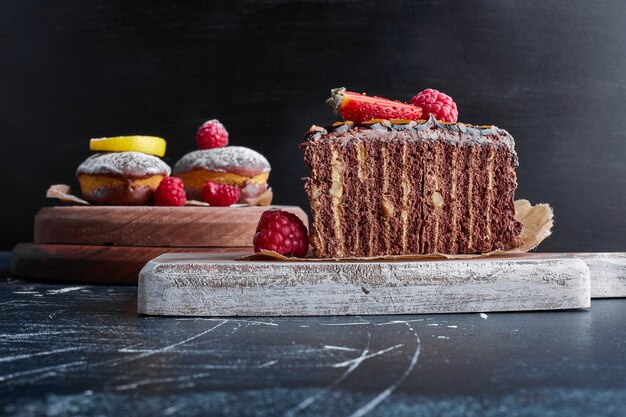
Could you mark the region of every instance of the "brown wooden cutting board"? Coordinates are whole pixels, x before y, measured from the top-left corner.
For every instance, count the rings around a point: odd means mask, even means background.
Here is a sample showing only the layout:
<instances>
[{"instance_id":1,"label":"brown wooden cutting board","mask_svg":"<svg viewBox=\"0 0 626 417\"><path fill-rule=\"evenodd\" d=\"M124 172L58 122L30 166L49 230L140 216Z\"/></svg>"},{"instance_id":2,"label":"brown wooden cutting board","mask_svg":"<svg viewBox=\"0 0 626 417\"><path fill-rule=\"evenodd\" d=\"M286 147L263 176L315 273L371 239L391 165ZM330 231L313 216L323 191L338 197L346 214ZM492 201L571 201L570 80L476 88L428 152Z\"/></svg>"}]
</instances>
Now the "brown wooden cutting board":
<instances>
[{"instance_id":1,"label":"brown wooden cutting board","mask_svg":"<svg viewBox=\"0 0 626 417\"><path fill-rule=\"evenodd\" d=\"M34 243L86 245L161 247L237 247L252 246L252 238L261 214L271 207L211 207L195 206L171 207L141 206L137 207L123 206L70 206L42 208L35 217ZM273 206L294 213L308 226L307 216L303 210L294 206Z\"/></svg>"},{"instance_id":2,"label":"brown wooden cutting board","mask_svg":"<svg viewBox=\"0 0 626 417\"><path fill-rule=\"evenodd\" d=\"M201 206L167 207L143 206L139 207L119 206L65 206L42 208L35 218L35 231L34 242L17 245L12 254L12 273L18 276L49 280L90 283L109 283L136 284L139 271L148 261L161 254L171 252L252 253L252 241L258 221L262 213L272 207L209 207ZM272 206L294 213L308 226L307 216L303 210L294 206Z\"/></svg>"},{"instance_id":3,"label":"brown wooden cutting board","mask_svg":"<svg viewBox=\"0 0 626 417\"><path fill-rule=\"evenodd\" d=\"M148 261L164 253L190 252L209 253L249 254L253 252L253 247L237 248L233 247L213 248L153 247L109 246L23 243L17 245L12 252L11 265L11 273L17 276L59 282L98 284L137 284L139 272Z\"/></svg>"}]
</instances>

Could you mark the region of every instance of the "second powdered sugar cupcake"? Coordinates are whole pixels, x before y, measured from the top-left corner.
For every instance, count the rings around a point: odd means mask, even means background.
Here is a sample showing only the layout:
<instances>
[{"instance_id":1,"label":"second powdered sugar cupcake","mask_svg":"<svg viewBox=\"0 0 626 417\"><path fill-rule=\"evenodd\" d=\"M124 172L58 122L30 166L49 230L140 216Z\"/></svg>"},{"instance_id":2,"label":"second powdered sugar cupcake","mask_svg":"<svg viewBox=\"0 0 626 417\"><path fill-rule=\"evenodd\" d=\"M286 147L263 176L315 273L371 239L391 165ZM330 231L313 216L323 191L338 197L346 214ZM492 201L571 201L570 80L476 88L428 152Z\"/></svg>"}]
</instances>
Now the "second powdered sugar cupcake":
<instances>
[{"instance_id":1,"label":"second powdered sugar cupcake","mask_svg":"<svg viewBox=\"0 0 626 417\"><path fill-rule=\"evenodd\" d=\"M201 200L203 189L208 182L216 184L224 184L237 187L240 191L239 203L246 204L267 205L271 204L272 194L267 183L271 169L269 162L263 155L251 149L240 146L228 146L228 133L222 124L215 119L205 122L199 129L196 140L200 149L184 155L175 165L173 169L173 175L183 180L188 199Z\"/></svg>"}]
</instances>

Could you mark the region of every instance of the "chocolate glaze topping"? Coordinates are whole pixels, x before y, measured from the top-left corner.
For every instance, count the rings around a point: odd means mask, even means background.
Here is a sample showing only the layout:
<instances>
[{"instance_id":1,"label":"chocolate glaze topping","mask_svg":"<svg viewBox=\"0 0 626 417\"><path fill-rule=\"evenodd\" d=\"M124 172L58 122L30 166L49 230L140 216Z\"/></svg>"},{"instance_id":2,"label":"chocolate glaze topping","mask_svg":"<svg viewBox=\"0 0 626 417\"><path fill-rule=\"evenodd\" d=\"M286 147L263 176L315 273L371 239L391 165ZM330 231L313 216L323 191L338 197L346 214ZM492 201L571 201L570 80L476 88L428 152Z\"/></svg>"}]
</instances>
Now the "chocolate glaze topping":
<instances>
[{"instance_id":1,"label":"chocolate glaze topping","mask_svg":"<svg viewBox=\"0 0 626 417\"><path fill-rule=\"evenodd\" d=\"M344 139L346 133L353 135L361 134L367 131L375 131L374 139L380 139L380 132L391 132L404 133L407 140L421 140L434 141L441 140L453 144L458 144L470 146L474 144L492 144L507 147L514 157L515 165L518 166L518 160L514 145L514 139L506 130L493 126L477 126L461 123L449 123L438 121L431 115L428 120L415 121L402 119L394 119L390 120L376 119L360 124L356 124L350 121L338 122L329 127L325 128L313 125L305 135L304 141L312 141L323 137L327 139Z\"/></svg>"}]
</instances>

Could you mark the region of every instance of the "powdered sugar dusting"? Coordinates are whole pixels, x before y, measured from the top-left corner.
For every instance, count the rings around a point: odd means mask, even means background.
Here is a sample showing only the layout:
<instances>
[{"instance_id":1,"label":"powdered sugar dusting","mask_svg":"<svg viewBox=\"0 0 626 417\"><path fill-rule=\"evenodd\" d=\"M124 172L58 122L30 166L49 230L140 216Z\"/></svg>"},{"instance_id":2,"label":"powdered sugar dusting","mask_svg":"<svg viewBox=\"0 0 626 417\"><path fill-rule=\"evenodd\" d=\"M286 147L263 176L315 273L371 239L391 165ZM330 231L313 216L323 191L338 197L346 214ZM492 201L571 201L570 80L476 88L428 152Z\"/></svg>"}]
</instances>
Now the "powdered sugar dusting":
<instances>
[{"instance_id":1,"label":"powdered sugar dusting","mask_svg":"<svg viewBox=\"0 0 626 417\"><path fill-rule=\"evenodd\" d=\"M114 152L110 153L101 153L93 155L79 165L76 174L99 175L114 175L135 176L142 177L148 175L170 175L171 171L170 167L163 161L157 157L139 152Z\"/></svg>"},{"instance_id":2,"label":"powdered sugar dusting","mask_svg":"<svg viewBox=\"0 0 626 417\"><path fill-rule=\"evenodd\" d=\"M265 157L259 153L249 148L238 146L230 146L228 147L199 150L191 152L182 157L174 166L174 173L181 173L200 168L216 172L230 172L246 176L254 176L265 172L269 172L271 168L269 163Z\"/></svg>"}]
</instances>

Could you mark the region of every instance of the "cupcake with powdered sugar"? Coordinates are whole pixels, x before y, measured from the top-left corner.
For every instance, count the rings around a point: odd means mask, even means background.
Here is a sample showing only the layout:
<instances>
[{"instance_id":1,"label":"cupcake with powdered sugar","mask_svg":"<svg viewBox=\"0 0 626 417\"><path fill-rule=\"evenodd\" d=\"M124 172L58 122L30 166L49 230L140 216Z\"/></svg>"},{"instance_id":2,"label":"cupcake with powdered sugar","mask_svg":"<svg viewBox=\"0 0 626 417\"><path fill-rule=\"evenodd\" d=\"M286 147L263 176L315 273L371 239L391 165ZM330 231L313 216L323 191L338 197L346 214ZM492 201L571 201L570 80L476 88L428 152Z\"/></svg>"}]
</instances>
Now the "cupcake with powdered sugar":
<instances>
[{"instance_id":1,"label":"cupcake with powdered sugar","mask_svg":"<svg viewBox=\"0 0 626 417\"><path fill-rule=\"evenodd\" d=\"M174 165L173 175L182 179L189 199L200 199L204 185L208 182L237 186L241 190L239 203L249 204L253 203L267 205L271 202L271 192L267 183L271 168L270 164L264 156L249 148L238 146L228 146L216 148L196 150L185 155Z\"/></svg>"},{"instance_id":2,"label":"cupcake with powdered sugar","mask_svg":"<svg viewBox=\"0 0 626 417\"><path fill-rule=\"evenodd\" d=\"M92 204L113 205L146 205L152 203L155 190L163 178L168 176L171 171L170 167L158 157L144 153L131 151L132 152L122 152L98 153L93 155L80 164L76 172L84 199Z\"/></svg>"}]
</instances>

